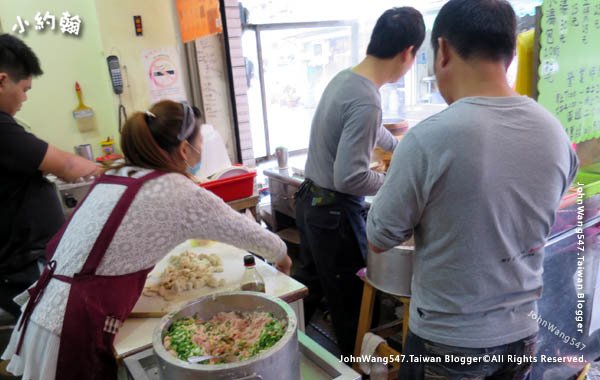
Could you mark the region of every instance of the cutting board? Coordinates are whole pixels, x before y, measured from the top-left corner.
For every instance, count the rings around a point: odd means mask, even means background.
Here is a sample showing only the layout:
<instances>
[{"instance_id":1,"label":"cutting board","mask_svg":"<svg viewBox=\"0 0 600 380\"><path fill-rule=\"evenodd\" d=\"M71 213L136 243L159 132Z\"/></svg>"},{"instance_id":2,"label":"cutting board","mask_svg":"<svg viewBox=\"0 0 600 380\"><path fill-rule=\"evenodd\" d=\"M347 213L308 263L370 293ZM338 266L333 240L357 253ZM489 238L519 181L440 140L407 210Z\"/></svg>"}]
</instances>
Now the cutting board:
<instances>
[{"instance_id":1,"label":"cutting board","mask_svg":"<svg viewBox=\"0 0 600 380\"><path fill-rule=\"evenodd\" d=\"M226 244L215 242L209 242L197 247L194 241L190 240L176 247L163 258L148 275L146 286L158 283L160 275L168 265L168 261L171 256L177 255L187 250L197 253L216 254L222 259L224 272L220 273L213 273L216 278L225 280L224 286L215 288L203 287L180 293L168 301L159 296L148 296L142 295L136 304L130 316L131 317L153 318L160 317L170 312L178 309L188 302L209 294L226 291L235 291L239 290L241 279L244 271L243 258L248 252ZM303 285L295 281L291 282L289 278L271 266L257 258L256 263L257 271L262 275L265 281L266 293L280 297L297 290L293 287L303 287Z\"/></svg>"}]
</instances>

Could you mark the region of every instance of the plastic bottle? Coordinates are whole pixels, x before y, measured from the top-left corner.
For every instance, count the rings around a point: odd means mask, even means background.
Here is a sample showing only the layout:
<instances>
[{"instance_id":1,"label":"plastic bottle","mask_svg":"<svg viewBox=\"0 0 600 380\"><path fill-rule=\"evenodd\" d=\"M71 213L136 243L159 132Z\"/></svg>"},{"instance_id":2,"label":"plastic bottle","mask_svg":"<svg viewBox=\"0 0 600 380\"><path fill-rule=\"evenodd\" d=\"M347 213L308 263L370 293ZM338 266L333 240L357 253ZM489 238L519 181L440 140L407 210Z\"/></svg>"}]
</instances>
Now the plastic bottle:
<instances>
[{"instance_id":1,"label":"plastic bottle","mask_svg":"<svg viewBox=\"0 0 600 380\"><path fill-rule=\"evenodd\" d=\"M255 265L255 259L253 255L245 255L244 258L244 264L245 268L246 268L241 281L241 290L261 292L265 293L265 283L263 278L258 272Z\"/></svg>"}]
</instances>

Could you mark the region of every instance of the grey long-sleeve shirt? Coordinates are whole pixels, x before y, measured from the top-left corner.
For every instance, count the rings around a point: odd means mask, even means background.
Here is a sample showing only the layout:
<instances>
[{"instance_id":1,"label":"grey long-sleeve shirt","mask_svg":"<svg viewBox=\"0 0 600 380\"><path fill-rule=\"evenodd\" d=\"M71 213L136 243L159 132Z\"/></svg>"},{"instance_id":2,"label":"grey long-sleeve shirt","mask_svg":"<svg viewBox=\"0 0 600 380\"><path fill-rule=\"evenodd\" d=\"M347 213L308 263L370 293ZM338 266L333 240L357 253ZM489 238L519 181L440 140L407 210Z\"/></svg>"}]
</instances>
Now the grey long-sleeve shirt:
<instances>
[{"instance_id":1,"label":"grey long-sleeve shirt","mask_svg":"<svg viewBox=\"0 0 600 380\"><path fill-rule=\"evenodd\" d=\"M536 309L536 301L542 293L543 248L561 198L574 178L577 170L577 158L559 121L534 101L526 97L508 97L502 98L473 97L462 99L411 129L395 150L385 183L375 198L368 215L367 234L369 241L380 248L390 248L414 235L416 245L409 328L422 338L443 344L462 347L490 347L510 343L534 334L538 330L537 322L527 315Z\"/></svg>"},{"instance_id":2,"label":"grey long-sleeve shirt","mask_svg":"<svg viewBox=\"0 0 600 380\"><path fill-rule=\"evenodd\" d=\"M385 176L369 169L371 153L376 145L387 151L393 151L398 141L381 125L382 117L380 95L377 88L370 80L347 69L336 75L325 89L313 118L307 160L304 174L319 186L347 194L362 196L375 194L383 183Z\"/></svg>"}]
</instances>

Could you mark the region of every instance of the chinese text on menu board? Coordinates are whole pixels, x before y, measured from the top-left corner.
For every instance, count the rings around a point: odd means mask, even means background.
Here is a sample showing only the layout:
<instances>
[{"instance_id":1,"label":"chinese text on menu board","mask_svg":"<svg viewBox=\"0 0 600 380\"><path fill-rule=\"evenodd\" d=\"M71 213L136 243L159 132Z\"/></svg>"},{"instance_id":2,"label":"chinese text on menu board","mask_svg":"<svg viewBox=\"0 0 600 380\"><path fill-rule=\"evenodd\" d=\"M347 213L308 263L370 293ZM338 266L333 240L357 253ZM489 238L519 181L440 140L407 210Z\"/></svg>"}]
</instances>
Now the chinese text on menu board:
<instances>
[{"instance_id":1,"label":"chinese text on menu board","mask_svg":"<svg viewBox=\"0 0 600 380\"><path fill-rule=\"evenodd\" d=\"M539 76L539 102L559 119L573 142L581 142L600 136L600 49L600 0L544 0L542 7L541 31L540 40L541 45Z\"/></svg>"}]
</instances>

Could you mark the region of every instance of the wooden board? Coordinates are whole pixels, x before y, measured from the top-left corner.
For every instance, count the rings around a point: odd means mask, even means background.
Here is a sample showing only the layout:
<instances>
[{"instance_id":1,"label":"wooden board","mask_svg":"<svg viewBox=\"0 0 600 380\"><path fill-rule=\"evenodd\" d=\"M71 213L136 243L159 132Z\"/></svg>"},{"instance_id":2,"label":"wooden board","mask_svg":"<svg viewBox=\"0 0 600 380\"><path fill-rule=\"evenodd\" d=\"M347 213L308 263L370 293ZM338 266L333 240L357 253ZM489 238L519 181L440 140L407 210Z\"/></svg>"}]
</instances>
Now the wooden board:
<instances>
[{"instance_id":1,"label":"wooden board","mask_svg":"<svg viewBox=\"0 0 600 380\"><path fill-rule=\"evenodd\" d=\"M214 288L204 287L181 293L172 300L168 301L159 296L148 296L142 295L135 306L130 317L145 318L154 318L162 316L181 307L186 303L206 295L218 292L239 290L240 281L244 271L243 258L248 252L226 244L214 242L208 242L200 246L195 246L191 240L176 247L159 262L148 276L146 285L157 284L161 272L166 268L170 257L188 250L198 253L217 254L222 259L224 272L214 274L217 279L224 279L225 283L223 287ZM266 288L266 293L279 297L288 302L304 297L307 291L306 287L300 283L290 278L264 262L257 258L257 270L264 277Z\"/></svg>"}]
</instances>

